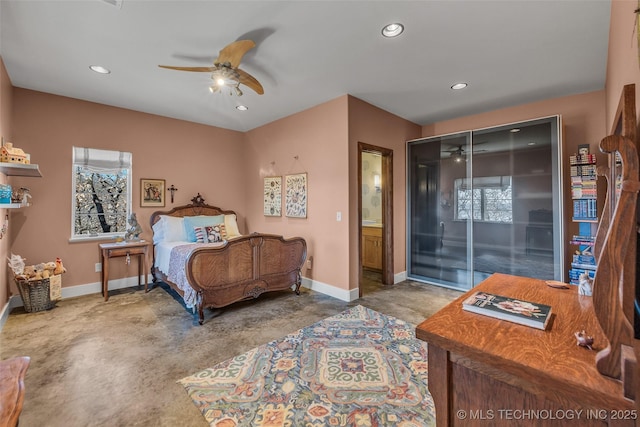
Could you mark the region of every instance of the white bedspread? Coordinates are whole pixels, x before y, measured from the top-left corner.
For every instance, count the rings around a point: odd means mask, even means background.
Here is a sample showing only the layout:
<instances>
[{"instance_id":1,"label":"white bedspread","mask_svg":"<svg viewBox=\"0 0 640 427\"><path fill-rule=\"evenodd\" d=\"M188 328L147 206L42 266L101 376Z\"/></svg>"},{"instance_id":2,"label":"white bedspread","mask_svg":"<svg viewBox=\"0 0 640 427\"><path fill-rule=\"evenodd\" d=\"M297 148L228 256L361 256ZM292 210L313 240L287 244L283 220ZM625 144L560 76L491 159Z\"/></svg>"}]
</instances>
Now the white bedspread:
<instances>
[{"instance_id":1,"label":"white bedspread","mask_svg":"<svg viewBox=\"0 0 640 427\"><path fill-rule=\"evenodd\" d=\"M170 262L170 257L172 249L177 246L190 244L190 242L175 242L161 242L155 245L155 267L165 275L168 275Z\"/></svg>"},{"instance_id":2,"label":"white bedspread","mask_svg":"<svg viewBox=\"0 0 640 427\"><path fill-rule=\"evenodd\" d=\"M197 295L195 291L188 283L185 270L186 260L194 249L202 247L218 247L223 246L226 242L212 243L171 242L162 242L155 245L155 252L156 257L155 265L162 273L166 275L168 280L175 284L183 292L183 299L187 308L195 309L197 301Z\"/></svg>"}]
</instances>

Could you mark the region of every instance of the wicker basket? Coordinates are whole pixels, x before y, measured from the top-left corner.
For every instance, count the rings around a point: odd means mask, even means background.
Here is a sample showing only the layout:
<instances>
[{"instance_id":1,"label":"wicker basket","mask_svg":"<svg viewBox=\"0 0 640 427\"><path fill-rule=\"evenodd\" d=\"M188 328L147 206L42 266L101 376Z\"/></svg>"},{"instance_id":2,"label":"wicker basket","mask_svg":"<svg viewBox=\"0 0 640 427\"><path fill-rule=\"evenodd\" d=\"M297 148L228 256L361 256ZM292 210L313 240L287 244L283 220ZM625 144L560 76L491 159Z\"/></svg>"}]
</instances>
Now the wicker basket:
<instances>
[{"instance_id":1,"label":"wicker basket","mask_svg":"<svg viewBox=\"0 0 640 427\"><path fill-rule=\"evenodd\" d=\"M23 301L24 307L27 312L36 312L51 309L55 307L56 301L52 301L50 298L50 284L49 277L45 279L26 281L28 280L15 280L17 286Z\"/></svg>"}]
</instances>

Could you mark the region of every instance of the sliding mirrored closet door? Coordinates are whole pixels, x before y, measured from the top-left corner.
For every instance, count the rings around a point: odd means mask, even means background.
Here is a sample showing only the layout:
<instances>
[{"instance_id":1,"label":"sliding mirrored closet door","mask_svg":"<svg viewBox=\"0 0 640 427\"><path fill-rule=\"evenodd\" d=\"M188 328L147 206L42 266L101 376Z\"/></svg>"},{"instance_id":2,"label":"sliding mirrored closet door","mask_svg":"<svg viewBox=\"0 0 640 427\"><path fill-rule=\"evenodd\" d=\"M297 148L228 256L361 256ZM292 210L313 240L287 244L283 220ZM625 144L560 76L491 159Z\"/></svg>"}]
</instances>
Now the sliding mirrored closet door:
<instances>
[{"instance_id":1,"label":"sliding mirrored closet door","mask_svg":"<svg viewBox=\"0 0 640 427\"><path fill-rule=\"evenodd\" d=\"M407 274L412 279L459 289L468 289L495 272L545 279L563 280L562 256L563 258L559 138L559 116L547 118L497 127L410 141L407 146L408 204Z\"/></svg>"}]
</instances>

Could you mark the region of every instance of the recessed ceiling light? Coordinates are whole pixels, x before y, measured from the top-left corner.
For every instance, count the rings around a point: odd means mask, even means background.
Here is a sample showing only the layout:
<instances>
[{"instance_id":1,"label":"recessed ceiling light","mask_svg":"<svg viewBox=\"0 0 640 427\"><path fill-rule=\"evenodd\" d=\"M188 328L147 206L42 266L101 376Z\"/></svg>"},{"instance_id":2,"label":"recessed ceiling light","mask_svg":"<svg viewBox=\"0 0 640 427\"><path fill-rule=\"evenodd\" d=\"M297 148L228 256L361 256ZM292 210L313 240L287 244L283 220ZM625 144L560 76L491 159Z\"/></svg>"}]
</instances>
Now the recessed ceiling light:
<instances>
[{"instance_id":1,"label":"recessed ceiling light","mask_svg":"<svg viewBox=\"0 0 640 427\"><path fill-rule=\"evenodd\" d=\"M110 74L111 71L108 69L102 66L96 65L91 65L89 68L93 71L97 73L104 74Z\"/></svg>"},{"instance_id":2,"label":"recessed ceiling light","mask_svg":"<svg viewBox=\"0 0 640 427\"><path fill-rule=\"evenodd\" d=\"M247 111L248 109L248 107L244 105L239 105L235 107L237 110L242 111Z\"/></svg>"},{"instance_id":3,"label":"recessed ceiling light","mask_svg":"<svg viewBox=\"0 0 640 427\"><path fill-rule=\"evenodd\" d=\"M536 142L530 142L526 145L531 146L537 145L536 144Z\"/></svg>"},{"instance_id":4,"label":"recessed ceiling light","mask_svg":"<svg viewBox=\"0 0 640 427\"><path fill-rule=\"evenodd\" d=\"M458 90L466 88L468 85L467 83L461 82L459 83L453 84L451 87L451 89L456 90Z\"/></svg>"},{"instance_id":5,"label":"recessed ceiling light","mask_svg":"<svg viewBox=\"0 0 640 427\"><path fill-rule=\"evenodd\" d=\"M382 35L389 38L398 36L404 31L404 27L402 24L398 23L393 23L385 26L382 30Z\"/></svg>"},{"instance_id":6,"label":"recessed ceiling light","mask_svg":"<svg viewBox=\"0 0 640 427\"><path fill-rule=\"evenodd\" d=\"M521 131L521 129L519 128L514 128L509 131L512 133L516 133Z\"/></svg>"}]
</instances>

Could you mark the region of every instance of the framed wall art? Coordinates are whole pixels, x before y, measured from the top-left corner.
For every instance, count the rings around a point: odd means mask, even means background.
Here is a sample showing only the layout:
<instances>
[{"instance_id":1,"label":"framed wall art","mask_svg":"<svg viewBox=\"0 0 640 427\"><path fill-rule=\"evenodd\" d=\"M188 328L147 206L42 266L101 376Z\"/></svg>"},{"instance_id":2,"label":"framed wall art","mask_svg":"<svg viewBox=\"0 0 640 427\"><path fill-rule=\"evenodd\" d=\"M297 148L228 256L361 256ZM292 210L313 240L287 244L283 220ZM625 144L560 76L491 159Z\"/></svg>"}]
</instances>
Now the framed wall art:
<instances>
[{"instance_id":1,"label":"framed wall art","mask_svg":"<svg viewBox=\"0 0 640 427\"><path fill-rule=\"evenodd\" d=\"M280 176L264 177L264 216L282 216L282 177Z\"/></svg>"},{"instance_id":2,"label":"framed wall art","mask_svg":"<svg viewBox=\"0 0 640 427\"><path fill-rule=\"evenodd\" d=\"M166 191L164 179L141 179L140 186L141 191L140 200L140 207L165 207L165 195Z\"/></svg>"},{"instance_id":3,"label":"framed wall art","mask_svg":"<svg viewBox=\"0 0 640 427\"><path fill-rule=\"evenodd\" d=\"M287 217L300 218L307 218L307 173L300 173L298 174L286 175L285 180L285 212Z\"/></svg>"}]
</instances>

